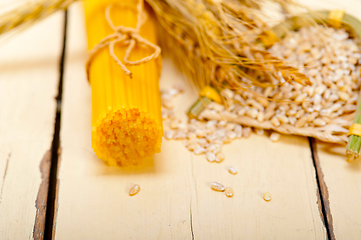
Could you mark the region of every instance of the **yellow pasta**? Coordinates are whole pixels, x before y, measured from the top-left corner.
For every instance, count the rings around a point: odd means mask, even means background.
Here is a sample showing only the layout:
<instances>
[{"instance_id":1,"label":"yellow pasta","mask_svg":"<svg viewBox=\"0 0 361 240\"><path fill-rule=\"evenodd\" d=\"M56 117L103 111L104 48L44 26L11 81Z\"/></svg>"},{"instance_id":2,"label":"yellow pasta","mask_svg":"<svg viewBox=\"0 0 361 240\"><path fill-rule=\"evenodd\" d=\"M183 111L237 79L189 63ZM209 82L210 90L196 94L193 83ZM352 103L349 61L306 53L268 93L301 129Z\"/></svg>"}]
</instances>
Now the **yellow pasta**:
<instances>
[{"instance_id":1,"label":"yellow pasta","mask_svg":"<svg viewBox=\"0 0 361 240\"><path fill-rule=\"evenodd\" d=\"M141 64L133 66L125 65L132 74L132 79L110 55L109 47L107 46L97 52L92 59L89 68L88 74L92 90L92 146L97 156L110 166L136 165L145 157L160 151L160 147L163 134L159 88L160 64L160 57ZM91 49L95 46L105 37L114 32L105 16L106 8L111 5L109 15L114 25L135 28L138 21L137 8L138 0L85 0L85 12L88 41L88 48ZM152 43L156 43L156 34L155 17L148 6L144 6L146 19L140 30L140 36ZM137 44L129 55L129 61L135 61L151 55L155 51L151 48ZM125 42L115 44L114 52L122 63L129 43Z\"/></svg>"}]
</instances>

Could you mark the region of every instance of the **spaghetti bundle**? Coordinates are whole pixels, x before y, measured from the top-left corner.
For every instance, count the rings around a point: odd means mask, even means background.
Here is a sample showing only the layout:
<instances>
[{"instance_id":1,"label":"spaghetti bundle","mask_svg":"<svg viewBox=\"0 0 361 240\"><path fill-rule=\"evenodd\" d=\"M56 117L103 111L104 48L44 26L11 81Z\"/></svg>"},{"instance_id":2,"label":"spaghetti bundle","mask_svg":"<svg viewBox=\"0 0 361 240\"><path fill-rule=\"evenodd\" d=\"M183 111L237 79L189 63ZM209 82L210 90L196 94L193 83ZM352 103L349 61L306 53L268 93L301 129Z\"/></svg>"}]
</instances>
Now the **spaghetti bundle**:
<instances>
[{"instance_id":1,"label":"spaghetti bundle","mask_svg":"<svg viewBox=\"0 0 361 240\"><path fill-rule=\"evenodd\" d=\"M160 64L159 57L160 49L155 45L156 39L156 33L154 17L149 7L144 7L142 1L133 0L129 1L113 0L104 1L96 0L86 0L85 7L86 23L89 49L93 49L88 64L88 76L92 89L92 146L98 157L110 166L138 164L142 158L152 155L160 150L161 141L163 134L159 88Z\"/></svg>"}]
</instances>

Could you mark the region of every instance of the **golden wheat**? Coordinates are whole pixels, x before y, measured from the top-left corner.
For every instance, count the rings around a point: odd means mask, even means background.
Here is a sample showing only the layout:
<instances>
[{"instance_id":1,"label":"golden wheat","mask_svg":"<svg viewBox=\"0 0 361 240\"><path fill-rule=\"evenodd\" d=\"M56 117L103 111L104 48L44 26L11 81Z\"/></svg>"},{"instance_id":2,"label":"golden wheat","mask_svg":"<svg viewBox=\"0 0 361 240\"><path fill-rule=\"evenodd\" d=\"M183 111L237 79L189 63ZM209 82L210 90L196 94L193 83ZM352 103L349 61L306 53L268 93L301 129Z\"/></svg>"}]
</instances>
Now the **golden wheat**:
<instances>
[{"instance_id":1,"label":"golden wheat","mask_svg":"<svg viewBox=\"0 0 361 240\"><path fill-rule=\"evenodd\" d=\"M32 24L35 22L47 17L59 10L65 10L70 4L77 0L41 0L31 3L27 3L15 9L0 16L0 35L7 33L20 27L23 28Z\"/></svg>"}]
</instances>

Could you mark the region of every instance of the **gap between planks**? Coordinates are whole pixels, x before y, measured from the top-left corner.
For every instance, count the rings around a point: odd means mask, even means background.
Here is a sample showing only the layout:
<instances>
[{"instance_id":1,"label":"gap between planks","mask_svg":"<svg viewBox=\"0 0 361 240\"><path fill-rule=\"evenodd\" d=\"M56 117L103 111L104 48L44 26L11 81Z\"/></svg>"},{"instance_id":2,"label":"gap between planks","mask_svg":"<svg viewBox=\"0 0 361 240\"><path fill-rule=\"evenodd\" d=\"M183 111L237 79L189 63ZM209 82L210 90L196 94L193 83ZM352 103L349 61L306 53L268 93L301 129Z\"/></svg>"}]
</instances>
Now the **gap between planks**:
<instances>
[{"instance_id":1,"label":"gap between planks","mask_svg":"<svg viewBox=\"0 0 361 240\"><path fill-rule=\"evenodd\" d=\"M57 180L58 162L60 151L59 147L60 135L61 108L62 94L63 84L64 62L65 57L67 25L67 11L64 11L64 17L63 32L62 47L61 54L59 64L59 76L58 91L56 99L57 101L57 109L55 117L54 134L52 143L51 148L50 173L48 177L49 182L48 183L47 196L47 201L46 206L44 210L44 214L46 214L44 229L44 240L53 239L54 214L56 210L55 205L56 207ZM37 222L34 224L37 225ZM35 233L35 227L34 230Z\"/></svg>"},{"instance_id":2,"label":"gap between planks","mask_svg":"<svg viewBox=\"0 0 361 240\"><path fill-rule=\"evenodd\" d=\"M319 201L321 206L320 212L321 218L322 218L326 228L327 232L327 236L329 240L336 240L334 232L333 222L330 205L328 189L324 179L324 175L320 164L318 154L317 152L316 141L314 138L309 137L310 150L311 150L312 157L315 170L316 178L318 189L318 193Z\"/></svg>"},{"instance_id":3,"label":"gap between planks","mask_svg":"<svg viewBox=\"0 0 361 240\"><path fill-rule=\"evenodd\" d=\"M193 220L192 205L192 194L190 193L191 198L190 201L190 223L191 239L193 240L195 239L194 232ZM191 181L195 183L194 171L193 162L193 155L191 155L191 160L190 164L191 170ZM196 193L196 197L198 197L197 190L196 186L194 189Z\"/></svg>"}]
</instances>

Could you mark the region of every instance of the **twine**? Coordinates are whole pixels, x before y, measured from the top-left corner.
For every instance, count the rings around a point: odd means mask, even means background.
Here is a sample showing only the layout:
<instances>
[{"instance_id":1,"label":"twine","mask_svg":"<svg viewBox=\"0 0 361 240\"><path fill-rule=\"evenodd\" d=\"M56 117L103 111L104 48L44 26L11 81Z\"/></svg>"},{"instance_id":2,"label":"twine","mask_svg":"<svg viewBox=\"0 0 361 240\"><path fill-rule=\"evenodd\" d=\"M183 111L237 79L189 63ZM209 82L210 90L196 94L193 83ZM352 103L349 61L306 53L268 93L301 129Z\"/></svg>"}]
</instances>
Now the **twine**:
<instances>
[{"instance_id":1,"label":"twine","mask_svg":"<svg viewBox=\"0 0 361 240\"><path fill-rule=\"evenodd\" d=\"M349 131L348 135L347 136L353 135L360 136L361 136L361 124L357 123L353 123L350 128Z\"/></svg>"},{"instance_id":2,"label":"twine","mask_svg":"<svg viewBox=\"0 0 361 240\"><path fill-rule=\"evenodd\" d=\"M87 77L88 81L90 81L89 70L93 59L98 52L102 49L107 46L109 47L109 54L113 59L131 79L132 77L132 72L127 69L126 65L139 65L155 59L160 55L161 51L160 47L150 42L144 38L140 36L139 32L146 20L146 16L143 4L143 0L139 0L139 1L136 7L137 11L137 23L136 28L127 27L123 26L115 26L112 21L110 15L111 5L106 8L105 15L107 21L109 25L115 32L105 37L97 44L94 47L90 52L86 65ZM129 56L136 45L141 46L145 48L148 47L154 50L154 53L139 60L133 61L129 61ZM123 43L124 45L128 45L123 60L123 62L118 58L114 52L114 46L118 43Z\"/></svg>"}]
</instances>

